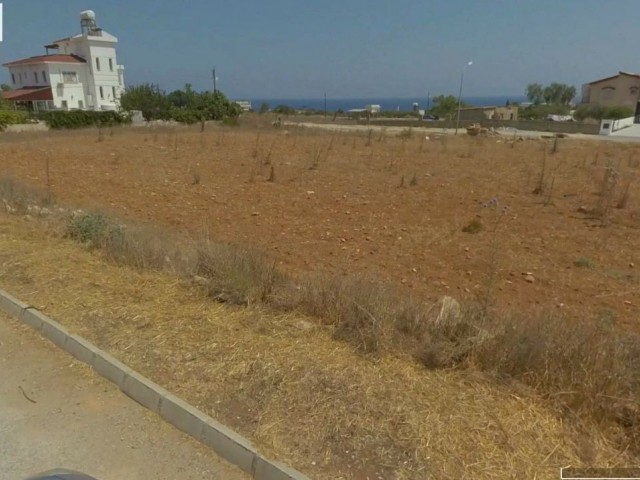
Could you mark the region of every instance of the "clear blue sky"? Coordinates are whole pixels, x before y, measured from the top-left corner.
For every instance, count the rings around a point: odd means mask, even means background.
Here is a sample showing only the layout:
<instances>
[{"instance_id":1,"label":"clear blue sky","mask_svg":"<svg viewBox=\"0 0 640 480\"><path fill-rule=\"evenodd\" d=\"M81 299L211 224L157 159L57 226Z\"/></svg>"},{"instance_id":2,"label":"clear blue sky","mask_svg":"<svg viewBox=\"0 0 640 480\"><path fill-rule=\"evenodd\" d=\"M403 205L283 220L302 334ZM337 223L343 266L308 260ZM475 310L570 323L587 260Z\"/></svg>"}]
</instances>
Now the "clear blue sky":
<instances>
[{"instance_id":1,"label":"clear blue sky","mask_svg":"<svg viewBox=\"0 0 640 480\"><path fill-rule=\"evenodd\" d=\"M169 91L191 82L196 89L211 89L211 68L215 64L220 79L219 88L231 97L276 98L321 98L325 91L331 97L406 97L457 92L461 67L471 59L474 63L465 74L466 96L521 95L528 83L559 81L576 86L623 70L640 72L637 23L640 18L640 0L235 0L4 0L4 41L0 45L0 62L44 53L43 45L58 38L79 32L79 11L90 8L96 12L99 26L119 38L119 62L125 65L126 83L154 82ZM8 81L4 67L0 80Z\"/></svg>"}]
</instances>

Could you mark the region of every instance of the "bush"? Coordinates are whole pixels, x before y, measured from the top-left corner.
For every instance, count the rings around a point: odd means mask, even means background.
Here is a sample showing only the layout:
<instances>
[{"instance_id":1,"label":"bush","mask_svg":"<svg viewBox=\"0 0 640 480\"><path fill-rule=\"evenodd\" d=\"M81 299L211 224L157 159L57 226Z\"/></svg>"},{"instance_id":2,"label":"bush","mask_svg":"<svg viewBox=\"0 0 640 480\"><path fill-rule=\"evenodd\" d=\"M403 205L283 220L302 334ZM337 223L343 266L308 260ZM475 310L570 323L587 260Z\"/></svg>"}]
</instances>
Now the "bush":
<instances>
[{"instance_id":1,"label":"bush","mask_svg":"<svg viewBox=\"0 0 640 480\"><path fill-rule=\"evenodd\" d=\"M51 111L38 114L38 118L45 121L51 129L74 129L98 126L111 126L131 123L131 119L129 115L120 113L113 111Z\"/></svg>"},{"instance_id":2,"label":"bush","mask_svg":"<svg viewBox=\"0 0 640 480\"><path fill-rule=\"evenodd\" d=\"M19 124L23 124L28 122L28 116L26 112L9 110L0 110L0 128L4 128L8 125Z\"/></svg>"},{"instance_id":3,"label":"bush","mask_svg":"<svg viewBox=\"0 0 640 480\"><path fill-rule=\"evenodd\" d=\"M203 113L194 110L175 109L171 110L169 115L171 120L172 120L189 125L195 124L201 122L204 117Z\"/></svg>"},{"instance_id":4,"label":"bush","mask_svg":"<svg viewBox=\"0 0 640 480\"><path fill-rule=\"evenodd\" d=\"M284 105L278 105L271 111L274 113L284 115L293 115L297 113L297 110L291 107Z\"/></svg>"},{"instance_id":5,"label":"bush","mask_svg":"<svg viewBox=\"0 0 640 480\"><path fill-rule=\"evenodd\" d=\"M559 105L531 105L519 110L519 118L527 120L540 120L544 119L549 115L568 115L570 112L570 107L566 105L557 104Z\"/></svg>"},{"instance_id":6,"label":"bush","mask_svg":"<svg viewBox=\"0 0 640 480\"><path fill-rule=\"evenodd\" d=\"M581 104L576 109L574 113L575 119L581 121L588 118L596 120L609 119L616 119L627 118L633 116L634 112L630 107L622 106L605 107L597 104Z\"/></svg>"}]
</instances>

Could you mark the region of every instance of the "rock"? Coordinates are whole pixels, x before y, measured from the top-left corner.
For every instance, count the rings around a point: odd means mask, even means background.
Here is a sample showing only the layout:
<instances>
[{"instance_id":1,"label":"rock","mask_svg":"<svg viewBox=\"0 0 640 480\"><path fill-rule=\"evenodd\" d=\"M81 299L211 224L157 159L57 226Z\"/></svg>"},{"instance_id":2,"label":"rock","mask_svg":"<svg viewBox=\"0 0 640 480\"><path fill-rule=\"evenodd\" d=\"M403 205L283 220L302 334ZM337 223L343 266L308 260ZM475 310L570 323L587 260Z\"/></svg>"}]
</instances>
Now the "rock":
<instances>
[{"instance_id":1,"label":"rock","mask_svg":"<svg viewBox=\"0 0 640 480\"><path fill-rule=\"evenodd\" d=\"M535 277L533 275L529 274L528 274L524 276L525 281L529 283L534 283L535 281Z\"/></svg>"}]
</instances>

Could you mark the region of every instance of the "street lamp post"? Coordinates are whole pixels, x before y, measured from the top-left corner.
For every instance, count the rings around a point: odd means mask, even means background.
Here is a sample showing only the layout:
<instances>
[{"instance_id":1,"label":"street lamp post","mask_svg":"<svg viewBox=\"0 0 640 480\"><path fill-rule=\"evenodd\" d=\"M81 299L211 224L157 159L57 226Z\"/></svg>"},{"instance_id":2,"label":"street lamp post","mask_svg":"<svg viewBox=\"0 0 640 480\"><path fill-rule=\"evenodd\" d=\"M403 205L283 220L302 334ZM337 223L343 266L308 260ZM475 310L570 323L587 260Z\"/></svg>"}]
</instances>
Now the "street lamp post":
<instances>
[{"instance_id":1,"label":"street lamp post","mask_svg":"<svg viewBox=\"0 0 640 480\"><path fill-rule=\"evenodd\" d=\"M463 68L461 72L460 85L458 100L457 117L456 122L455 135L459 134L458 133L459 126L460 120L461 100L462 90L463 88L464 70L467 66L470 66L474 63L470 60Z\"/></svg>"}]
</instances>

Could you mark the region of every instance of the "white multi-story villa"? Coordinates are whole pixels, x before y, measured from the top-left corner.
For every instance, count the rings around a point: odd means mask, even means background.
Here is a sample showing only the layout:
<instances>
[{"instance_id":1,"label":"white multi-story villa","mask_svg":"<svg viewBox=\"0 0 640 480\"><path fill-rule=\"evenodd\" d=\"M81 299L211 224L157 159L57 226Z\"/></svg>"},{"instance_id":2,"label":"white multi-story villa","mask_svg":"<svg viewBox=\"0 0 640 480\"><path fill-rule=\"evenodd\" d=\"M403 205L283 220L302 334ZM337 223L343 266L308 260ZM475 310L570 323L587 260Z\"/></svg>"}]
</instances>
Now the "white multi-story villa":
<instances>
[{"instance_id":1,"label":"white multi-story villa","mask_svg":"<svg viewBox=\"0 0 640 480\"><path fill-rule=\"evenodd\" d=\"M3 64L9 69L12 89L3 93L3 99L24 105L35 111L60 109L65 110L117 110L119 97L124 90L124 67L117 63L116 52L117 38L97 26L95 12L85 11L80 14L81 18L81 34L55 41L45 47L47 54L13 61Z\"/></svg>"}]
</instances>

